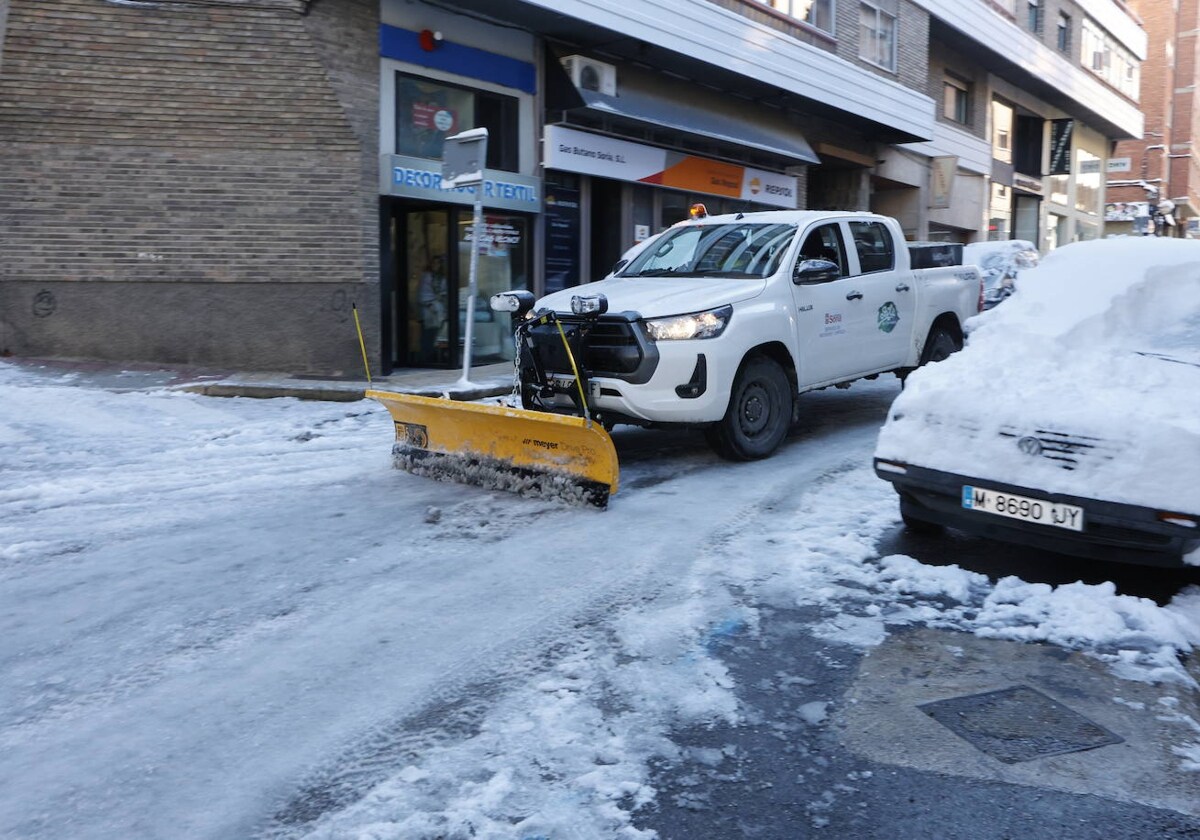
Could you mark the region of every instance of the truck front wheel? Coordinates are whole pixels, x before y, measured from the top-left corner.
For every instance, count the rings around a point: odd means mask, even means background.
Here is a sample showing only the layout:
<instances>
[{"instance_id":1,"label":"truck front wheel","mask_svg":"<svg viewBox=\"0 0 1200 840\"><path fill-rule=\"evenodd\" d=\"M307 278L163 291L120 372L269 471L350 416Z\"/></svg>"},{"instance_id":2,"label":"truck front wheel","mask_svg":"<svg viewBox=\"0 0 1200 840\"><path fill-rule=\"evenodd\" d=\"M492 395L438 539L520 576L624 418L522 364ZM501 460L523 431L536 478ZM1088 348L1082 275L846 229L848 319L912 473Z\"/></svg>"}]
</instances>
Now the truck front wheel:
<instances>
[{"instance_id":1,"label":"truck front wheel","mask_svg":"<svg viewBox=\"0 0 1200 840\"><path fill-rule=\"evenodd\" d=\"M725 416L706 431L707 441L721 457L736 461L756 460L769 456L777 449L786 436L792 417L792 388L787 376L779 364L765 356L753 356L744 363L735 380Z\"/></svg>"}]
</instances>

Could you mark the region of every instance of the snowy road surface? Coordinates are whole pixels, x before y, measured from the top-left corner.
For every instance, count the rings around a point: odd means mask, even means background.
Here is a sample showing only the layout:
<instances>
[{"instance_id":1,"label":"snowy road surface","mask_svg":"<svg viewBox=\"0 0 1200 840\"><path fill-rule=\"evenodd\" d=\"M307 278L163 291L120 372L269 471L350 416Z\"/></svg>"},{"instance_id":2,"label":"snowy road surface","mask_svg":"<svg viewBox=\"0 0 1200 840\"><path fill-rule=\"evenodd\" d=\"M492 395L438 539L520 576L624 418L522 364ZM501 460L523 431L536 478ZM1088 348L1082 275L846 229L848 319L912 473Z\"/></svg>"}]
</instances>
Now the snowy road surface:
<instances>
[{"instance_id":1,"label":"snowy road surface","mask_svg":"<svg viewBox=\"0 0 1200 840\"><path fill-rule=\"evenodd\" d=\"M765 602L817 608L814 636L862 650L880 644L893 628L920 622L992 638L1047 642L1090 653L1121 678L1163 686L1162 726L1169 734L1173 773L1200 780L1200 725L1178 699L1197 688L1181 661L1200 640L1200 588L1187 588L1166 604L1116 594L1110 586L1044 586L876 555L875 542L898 518L892 490L870 472L870 452L897 384L890 379L803 397L808 419L774 459L740 466L719 462L696 435L618 431L623 486L606 513L416 478L390 468L391 421L379 405L209 398L173 391L113 393L0 365L0 835L25 840L164 838L650 837L637 815L655 800L650 764L679 753L671 733L684 727L740 723L739 685L713 650L715 639L754 634ZM814 726L834 698L813 698Z\"/></svg>"}]
</instances>

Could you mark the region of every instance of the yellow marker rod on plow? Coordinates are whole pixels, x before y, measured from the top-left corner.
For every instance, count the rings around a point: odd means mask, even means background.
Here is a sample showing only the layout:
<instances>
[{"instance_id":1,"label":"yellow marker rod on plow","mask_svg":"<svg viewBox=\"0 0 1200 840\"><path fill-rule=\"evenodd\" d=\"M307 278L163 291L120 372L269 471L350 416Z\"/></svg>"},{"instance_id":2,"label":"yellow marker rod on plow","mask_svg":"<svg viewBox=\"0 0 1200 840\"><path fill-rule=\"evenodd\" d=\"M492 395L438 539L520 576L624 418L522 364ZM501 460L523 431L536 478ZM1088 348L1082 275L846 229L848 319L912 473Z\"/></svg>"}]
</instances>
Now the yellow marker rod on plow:
<instances>
[{"instance_id":1,"label":"yellow marker rod on plow","mask_svg":"<svg viewBox=\"0 0 1200 840\"><path fill-rule=\"evenodd\" d=\"M503 406L370 390L365 394L386 406L395 424L396 438L393 450L396 466L418 474L514 491L519 493L586 502L603 508L618 486L618 460L612 440L600 424L579 417L532 411Z\"/></svg>"}]
</instances>

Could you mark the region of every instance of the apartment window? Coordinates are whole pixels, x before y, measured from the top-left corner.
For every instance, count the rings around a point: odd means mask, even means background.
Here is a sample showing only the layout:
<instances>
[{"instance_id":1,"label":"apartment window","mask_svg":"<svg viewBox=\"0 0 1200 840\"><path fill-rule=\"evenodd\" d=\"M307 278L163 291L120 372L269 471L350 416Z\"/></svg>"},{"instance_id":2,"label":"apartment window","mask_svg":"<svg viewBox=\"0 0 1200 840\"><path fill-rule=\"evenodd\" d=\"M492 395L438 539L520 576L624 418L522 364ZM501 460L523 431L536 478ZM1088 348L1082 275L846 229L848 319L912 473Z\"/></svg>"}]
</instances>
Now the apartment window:
<instances>
[{"instance_id":1,"label":"apartment window","mask_svg":"<svg viewBox=\"0 0 1200 840\"><path fill-rule=\"evenodd\" d=\"M1041 11L1040 0L1027 0L1026 5L1026 26L1031 32L1038 33L1041 31Z\"/></svg>"},{"instance_id":2,"label":"apartment window","mask_svg":"<svg viewBox=\"0 0 1200 840\"><path fill-rule=\"evenodd\" d=\"M896 17L869 3L862 3L860 9L860 56L869 62L891 71L895 69Z\"/></svg>"},{"instance_id":3,"label":"apartment window","mask_svg":"<svg viewBox=\"0 0 1200 840\"><path fill-rule=\"evenodd\" d=\"M1012 163L1013 159L1012 154L1013 145L1012 138L1014 118L1014 111L1012 107L998 100L992 100L992 123L993 159L1005 163Z\"/></svg>"},{"instance_id":4,"label":"apartment window","mask_svg":"<svg viewBox=\"0 0 1200 840\"><path fill-rule=\"evenodd\" d=\"M969 83L951 74L947 74L944 79L944 91L943 116L947 119L966 126L970 121L970 87Z\"/></svg>"},{"instance_id":5,"label":"apartment window","mask_svg":"<svg viewBox=\"0 0 1200 840\"><path fill-rule=\"evenodd\" d=\"M1059 13L1057 28L1056 44L1059 51L1064 53L1069 52L1071 43L1071 17L1064 13Z\"/></svg>"},{"instance_id":6,"label":"apartment window","mask_svg":"<svg viewBox=\"0 0 1200 840\"><path fill-rule=\"evenodd\" d=\"M770 7L824 31L832 34L834 30L833 0L759 0Z\"/></svg>"},{"instance_id":7,"label":"apartment window","mask_svg":"<svg viewBox=\"0 0 1200 840\"><path fill-rule=\"evenodd\" d=\"M1132 99L1137 100L1140 93L1140 62L1118 41L1090 19L1085 19L1081 26L1081 43L1080 58L1081 64L1113 87Z\"/></svg>"}]
</instances>

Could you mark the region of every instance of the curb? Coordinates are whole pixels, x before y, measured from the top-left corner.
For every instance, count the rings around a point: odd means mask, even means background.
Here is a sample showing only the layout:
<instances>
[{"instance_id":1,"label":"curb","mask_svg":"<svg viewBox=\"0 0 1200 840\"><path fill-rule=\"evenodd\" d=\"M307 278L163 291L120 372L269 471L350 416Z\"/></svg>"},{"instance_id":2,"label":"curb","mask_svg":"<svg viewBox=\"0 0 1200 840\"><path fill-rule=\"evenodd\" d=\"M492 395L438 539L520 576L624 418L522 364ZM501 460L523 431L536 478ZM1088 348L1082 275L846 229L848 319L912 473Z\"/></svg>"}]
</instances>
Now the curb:
<instances>
[{"instance_id":1,"label":"curb","mask_svg":"<svg viewBox=\"0 0 1200 840\"><path fill-rule=\"evenodd\" d=\"M326 386L299 387L282 385L217 382L213 383L183 386L180 390L212 397L239 397L261 399L288 397L307 400L345 402L354 402L364 399L367 388ZM373 389L433 398L447 398L458 401L471 401L488 397L505 395L512 391L511 383L500 385L484 385L463 389L428 387L422 388L381 386Z\"/></svg>"}]
</instances>

